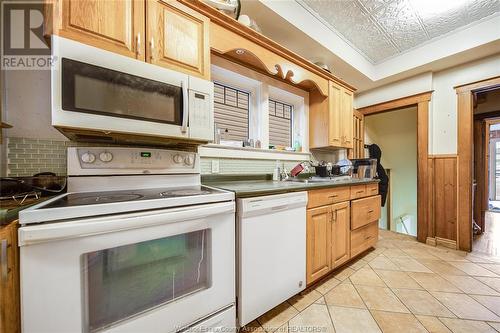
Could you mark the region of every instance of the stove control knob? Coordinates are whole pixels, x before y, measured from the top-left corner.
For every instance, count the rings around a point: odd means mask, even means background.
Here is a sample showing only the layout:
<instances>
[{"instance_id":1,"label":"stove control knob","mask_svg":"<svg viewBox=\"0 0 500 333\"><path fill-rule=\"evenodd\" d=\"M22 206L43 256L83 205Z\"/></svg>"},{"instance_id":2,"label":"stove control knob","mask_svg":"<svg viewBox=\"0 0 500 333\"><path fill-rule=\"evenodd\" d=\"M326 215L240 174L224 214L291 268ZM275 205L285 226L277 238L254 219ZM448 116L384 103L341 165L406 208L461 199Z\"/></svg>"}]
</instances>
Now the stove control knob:
<instances>
[{"instance_id":1,"label":"stove control knob","mask_svg":"<svg viewBox=\"0 0 500 333\"><path fill-rule=\"evenodd\" d=\"M174 163L179 164L183 162L184 160L182 156L183 155L177 154L173 156L173 159Z\"/></svg>"},{"instance_id":2,"label":"stove control knob","mask_svg":"<svg viewBox=\"0 0 500 333\"><path fill-rule=\"evenodd\" d=\"M101 161L106 163L112 161L113 157L112 153L110 152L105 151L100 153L99 158Z\"/></svg>"},{"instance_id":3,"label":"stove control knob","mask_svg":"<svg viewBox=\"0 0 500 333\"><path fill-rule=\"evenodd\" d=\"M90 164L94 162L96 158L96 157L93 153L87 152L83 154L82 153L81 158L82 162Z\"/></svg>"},{"instance_id":4,"label":"stove control knob","mask_svg":"<svg viewBox=\"0 0 500 333\"><path fill-rule=\"evenodd\" d=\"M184 162L185 164L190 166L194 164L194 157L191 155L187 155L184 160Z\"/></svg>"}]
</instances>

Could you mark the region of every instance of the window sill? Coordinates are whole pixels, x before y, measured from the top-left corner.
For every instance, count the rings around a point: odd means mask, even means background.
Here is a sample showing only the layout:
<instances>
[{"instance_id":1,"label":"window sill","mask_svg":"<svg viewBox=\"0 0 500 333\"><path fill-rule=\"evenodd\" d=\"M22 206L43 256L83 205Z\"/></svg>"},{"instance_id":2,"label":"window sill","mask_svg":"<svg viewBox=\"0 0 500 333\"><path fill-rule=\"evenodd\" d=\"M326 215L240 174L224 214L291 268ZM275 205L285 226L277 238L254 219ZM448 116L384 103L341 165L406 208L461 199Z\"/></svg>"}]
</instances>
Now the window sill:
<instances>
[{"instance_id":1,"label":"window sill","mask_svg":"<svg viewBox=\"0 0 500 333\"><path fill-rule=\"evenodd\" d=\"M201 157L218 158L256 159L274 160L293 161L299 161L310 160L310 153L306 152L298 152L280 151L268 149L244 147L235 147L213 144L198 147L198 151Z\"/></svg>"}]
</instances>

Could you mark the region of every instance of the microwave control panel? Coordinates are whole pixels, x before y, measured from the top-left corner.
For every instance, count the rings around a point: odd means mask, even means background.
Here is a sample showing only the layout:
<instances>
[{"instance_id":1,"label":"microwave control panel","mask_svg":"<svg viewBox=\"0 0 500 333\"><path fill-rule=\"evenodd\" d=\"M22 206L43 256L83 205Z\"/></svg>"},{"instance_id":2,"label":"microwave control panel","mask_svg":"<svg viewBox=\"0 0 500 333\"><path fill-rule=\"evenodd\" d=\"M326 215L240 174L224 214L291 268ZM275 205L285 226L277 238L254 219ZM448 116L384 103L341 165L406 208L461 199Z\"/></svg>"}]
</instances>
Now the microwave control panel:
<instances>
[{"instance_id":1,"label":"microwave control panel","mask_svg":"<svg viewBox=\"0 0 500 333\"><path fill-rule=\"evenodd\" d=\"M68 168L109 170L118 173L126 173L129 169L133 173L148 173L150 169L152 173L192 173L198 170L199 159L197 153L191 152L144 148L89 147L73 147L68 149Z\"/></svg>"}]
</instances>

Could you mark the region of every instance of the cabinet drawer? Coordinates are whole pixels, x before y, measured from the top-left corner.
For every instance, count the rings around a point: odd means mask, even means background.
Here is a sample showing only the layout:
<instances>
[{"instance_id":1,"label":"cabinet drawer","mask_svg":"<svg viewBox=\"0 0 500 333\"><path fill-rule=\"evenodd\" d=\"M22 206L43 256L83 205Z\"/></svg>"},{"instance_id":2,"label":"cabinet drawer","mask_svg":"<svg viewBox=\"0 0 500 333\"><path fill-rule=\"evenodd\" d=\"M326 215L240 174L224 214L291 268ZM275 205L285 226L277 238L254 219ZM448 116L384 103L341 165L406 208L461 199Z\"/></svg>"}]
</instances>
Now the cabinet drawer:
<instances>
[{"instance_id":1,"label":"cabinet drawer","mask_svg":"<svg viewBox=\"0 0 500 333\"><path fill-rule=\"evenodd\" d=\"M353 230L363 226L371 222L376 221L380 218L381 214L381 199L380 195L365 198L352 201L351 206L351 230Z\"/></svg>"},{"instance_id":2,"label":"cabinet drawer","mask_svg":"<svg viewBox=\"0 0 500 333\"><path fill-rule=\"evenodd\" d=\"M368 196L372 196L377 195L379 194L378 187L379 189L378 183L373 183L371 184L367 184L366 187L366 195Z\"/></svg>"},{"instance_id":3,"label":"cabinet drawer","mask_svg":"<svg viewBox=\"0 0 500 333\"><path fill-rule=\"evenodd\" d=\"M366 186L364 185L356 185L351 187L351 194L350 196L351 200L365 197L366 195L367 197L366 190Z\"/></svg>"},{"instance_id":4,"label":"cabinet drawer","mask_svg":"<svg viewBox=\"0 0 500 333\"><path fill-rule=\"evenodd\" d=\"M308 208L318 207L331 204L345 201L349 201L350 197L350 187L341 187L339 188L331 188L316 190L312 190L308 192Z\"/></svg>"},{"instance_id":5,"label":"cabinet drawer","mask_svg":"<svg viewBox=\"0 0 500 333\"><path fill-rule=\"evenodd\" d=\"M351 232L351 258L371 247L375 245L378 239L378 222L376 221L352 231Z\"/></svg>"}]
</instances>

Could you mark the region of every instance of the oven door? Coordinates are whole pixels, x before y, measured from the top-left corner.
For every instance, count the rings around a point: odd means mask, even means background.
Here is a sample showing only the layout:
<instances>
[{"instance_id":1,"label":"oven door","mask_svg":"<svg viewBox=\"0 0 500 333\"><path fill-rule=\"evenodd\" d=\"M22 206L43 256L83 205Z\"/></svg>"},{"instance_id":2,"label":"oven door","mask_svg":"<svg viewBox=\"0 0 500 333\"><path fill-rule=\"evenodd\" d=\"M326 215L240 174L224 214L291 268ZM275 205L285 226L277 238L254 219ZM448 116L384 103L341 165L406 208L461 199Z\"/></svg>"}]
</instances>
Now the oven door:
<instances>
[{"instance_id":1,"label":"oven door","mask_svg":"<svg viewBox=\"0 0 500 333\"><path fill-rule=\"evenodd\" d=\"M23 332L159 332L174 332L235 303L235 239L234 202L219 203L82 220L21 227L19 231L21 263L21 300Z\"/></svg>"},{"instance_id":2,"label":"oven door","mask_svg":"<svg viewBox=\"0 0 500 333\"><path fill-rule=\"evenodd\" d=\"M145 62L116 54L57 36L52 36L53 54L58 58L51 71L52 125L62 128L80 129L107 133L128 133L138 135L179 138L188 138L189 98L189 79L188 75L149 64Z\"/></svg>"}]
</instances>

